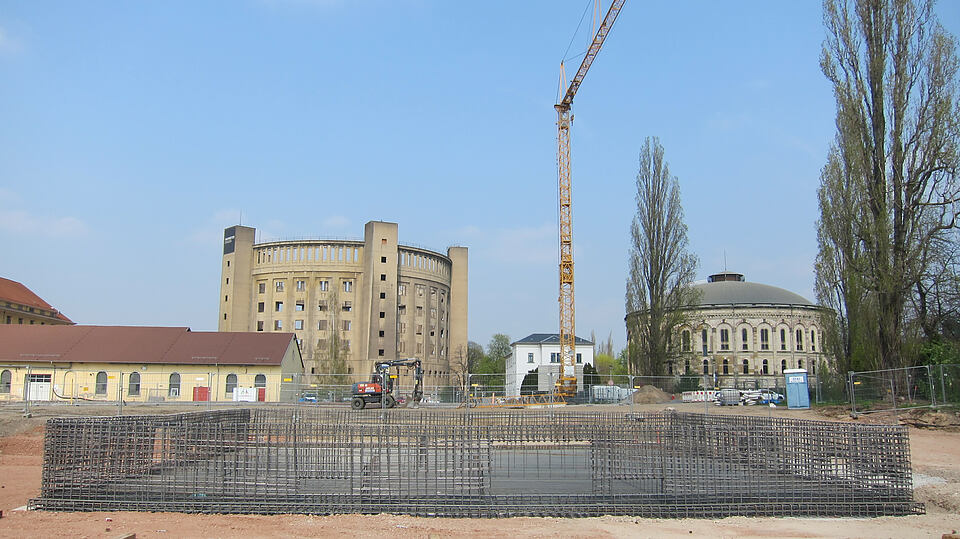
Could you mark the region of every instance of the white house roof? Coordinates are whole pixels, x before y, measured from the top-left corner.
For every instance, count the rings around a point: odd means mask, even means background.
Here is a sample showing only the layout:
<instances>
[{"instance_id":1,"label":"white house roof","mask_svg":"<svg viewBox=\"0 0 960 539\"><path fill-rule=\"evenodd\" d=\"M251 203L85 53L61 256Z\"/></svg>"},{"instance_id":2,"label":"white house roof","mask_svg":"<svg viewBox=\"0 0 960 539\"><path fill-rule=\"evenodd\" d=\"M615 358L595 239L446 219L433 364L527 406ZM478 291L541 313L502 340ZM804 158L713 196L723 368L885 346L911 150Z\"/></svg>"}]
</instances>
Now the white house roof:
<instances>
[{"instance_id":1,"label":"white house roof","mask_svg":"<svg viewBox=\"0 0 960 539\"><path fill-rule=\"evenodd\" d=\"M514 342L512 345L521 344L559 344L559 334L555 333L535 333ZM593 345L593 342L576 336L575 341L575 345Z\"/></svg>"}]
</instances>

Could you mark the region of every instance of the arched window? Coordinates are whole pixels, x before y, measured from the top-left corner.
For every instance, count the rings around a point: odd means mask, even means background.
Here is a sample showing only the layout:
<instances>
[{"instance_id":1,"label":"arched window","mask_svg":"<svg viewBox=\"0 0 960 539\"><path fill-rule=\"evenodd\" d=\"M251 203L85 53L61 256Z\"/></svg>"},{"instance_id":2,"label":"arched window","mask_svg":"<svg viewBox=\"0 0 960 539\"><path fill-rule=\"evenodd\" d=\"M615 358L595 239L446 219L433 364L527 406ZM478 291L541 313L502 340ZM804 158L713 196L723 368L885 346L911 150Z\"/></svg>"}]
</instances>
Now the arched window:
<instances>
[{"instance_id":1,"label":"arched window","mask_svg":"<svg viewBox=\"0 0 960 539\"><path fill-rule=\"evenodd\" d=\"M801 351L803 350L803 330L801 329L797 329L795 333L796 333L796 350Z\"/></svg>"},{"instance_id":2,"label":"arched window","mask_svg":"<svg viewBox=\"0 0 960 539\"><path fill-rule=\"evenodd\" d=\"M706 356L708 353L708 335L706 329L702 329L701 333L702 355Z\"/></svg>"},{"instance_id":3,"label":"arched window","mask_svg":"<svg viewBox=\"0 0 960 539\"><path fill-rule=\"evenodd\" d=\"M722 367L723 371L723 374L729 374L729 362L726 358L725 360L724 358Z\"/></svg>"},{"instance_id":4,"label":"arched window","mask_svg":"<svg viewBox=\"0 0 960 539\"><path fill-rule=\"evenodd\" d=\"M180 385L181 379L178 373L175 372L170 374L169 378L168 391L168 396L173 397L179 397L180 393Z\"/></svg>"},{"instance_id":5,"label":"arched window","mask_svg":"<svg viewBox=\"0 0 960 539\"><path fill-rule=\"evenodd\" d=\"M10 370L3 370L0 374L0 393L4 393L7 394L11 392L11 388L12 374Z\"/></svg>"},{"instance_id":6,"label":"arched window","mask_svg":"<svg viewBox=\"0 0 960 539\"><path fill-rule=\"evenodd\" d=\"M787 348L786 333L784 328L780 328L780 350L784 351L788 349Z\"/></svg>"},{"instance_id":7,"label":"arched window","mask_svg":"<svg viewBox=\"0 0 960 539\"><path fill-rule=\"evenodd\" d=\"M769 374L769 369L768 360L764 359L762 362L762 374L766 375Z\"/></svg>"},{"instance_id":8,"label":"arched window","mask_svg":"<svg viewBox=\"0 0 960 539\"><path fill-rule=\"evenodd\" d=\"M266 376L263 374L257 374L255 378L254 385L254 387L259 388L265 388L266 386Z\"/></svg>"},{"instance_id":9,"label":"arched window","mask_svg":"<svg viewBox=\"0 0 960 539\"><path fill-rule=\"evenodd\" d=\"M237 386L237 375L232 373L226 376L225 393L229 394L233 393Z\"/></svg>"},{"instance_id":10,"label":"arched window","mask_svg":"<svg viewBox=\"0 0 960 539\"><path fill-rule=\"evenodd\" d=\"M682 335L681 342L682 348L682 352L691 352L691 335L689 330L683 330Z\"/></svg>"},{"instance_id":11,"label":"arched window","mask_svg":"<svg viewBox=\"0 0 960 539\"><path fill-rule=\"evenodd\" d=\"M781 373L786 370L787 370L787 361L785 360L781 360Z\"/></svg>"},{"instance_id":12,"label":"arched window","mask_svg":"<svg viewBox=\"0 0 960 539\"><path fill-rule=\"evenodd\" d=\"M742 374L749 374L749 363L747 359L742 360Z\"/></svg>"},{"instance_id":13,"label":"arched window","mask_svg":"<svg viewBox=\"0 0 960 539\"><path fill-rule=\"evenodd\" d=\"M748 350L748 330L745 328L741 328L741 346L742 350Z\"/></svg>"},{"instance_id":14,"label":"arched window","mask_svg":"<svg viewBox=\"0 0 960 539\"><path fill-rule=\"evenodd\" d=\"M132 372L129 377L128 386L128 396L140 396L140 374L137 372Z\"/></svg>"},{"instance_id":15,"label":"arched window","mask_svg":"<svg viewBox=\"0 0 960 539\"><path fill-rule=\"evenodd\" d=\"M685 364L684 373L685 375L689 375L691 371L690 368L690 361L688 358L686 361L685 359Z\"/></svg>"},{"instance_id":16,"label":"arched window","mask_svg":"<svg viewBox=\"0 0 960 539\"><path fill-rule=\"evenodd\" d=\"M107 372L101 371L96 374L95 395L107 395Z\"/></svg>"},{"instance_id":17,"label":"arched window","mask_svg":"<svg viewBox=\"0 0 960 539\"><path fill-rule=\"evenodd\" d=\"M709 374L709 361L705 359L704 358L702 366L702 370L703 374Z\"/></svg>"},{"instance_id":18,"label":"arched window","mask_svg":"<svg viewBox=\"0 0 960 539\"><path fill-rule=\"evenodd\" d=\"M816 331L813 329L811 329L810 334L810 350L812 351L816 351Z\"/></svg>"}]
</instances>

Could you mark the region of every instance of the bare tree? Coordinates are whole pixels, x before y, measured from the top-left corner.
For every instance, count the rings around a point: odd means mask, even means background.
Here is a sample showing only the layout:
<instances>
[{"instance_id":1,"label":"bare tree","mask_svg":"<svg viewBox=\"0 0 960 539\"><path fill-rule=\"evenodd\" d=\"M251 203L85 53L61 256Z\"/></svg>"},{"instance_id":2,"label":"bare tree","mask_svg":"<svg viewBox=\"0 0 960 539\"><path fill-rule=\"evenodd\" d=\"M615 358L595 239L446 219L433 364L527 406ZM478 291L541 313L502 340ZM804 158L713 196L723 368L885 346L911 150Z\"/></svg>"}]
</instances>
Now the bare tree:
<instances>
[{"instance_id":1,"label":"bare tree","mask_svg":"<svg viewBox=\"0 0 960 539\"><path fill-rule=\"evenodd\" d=\"M341 316L341 306L339 300L339 289L334 285L331 292L321 301L325 308L322 312L327 314L319 319L325 322L328 338L319 338L314 353L314 359L319 366L322 374L329 375L321 378L318 382L325 384L341 385L351 383L347 361L349 350L346 339L343 338L344 332Z\"/></svg>"},{"instance_id":2,"label":"bare tree","mask_svg":"<svg viewBox=\"0 0 960 539\"><path fill-rule=\"evenodd\" d=\"M821 57L821 69L833 85L837 106L837 157L842 164L839 185L830 187L831 196L845 195L860 208L851 213L850 233L861 255L842 260L847 266L838 275L841 280L858 274L864 291L877 303L879 366L886 368L902 367L903 325L907 299L924 273L928 249L957 223L959 189L955 178L958 156L957 60L954 41L937 22L929 0L916 4L911 0L825 0L824 19L828 34ZM821 241L821 260L837 257L823 251L824 244L839 246L843 241L821 228L827 242ZM852 292L848 282L844 282L846 295ZM828 220L821 212L821 227ZM854 321L848 304L851 328Z\"/></svg>"},{"instance_id":3,"label":"bare tree","mask_svg":"<svg viewBox=\"0 0 960 539\"><path fill-rule=\"evenodd\" d=\"M640 166L636 181L637 192L636 197L637 211L631 226L631 242L626 297L627 313L636 313L628 317L628 332L632 341L630 362L634 373L648 375L663 375L670 357L669 342L671 336L686 319L686 308L696 301L696 292L691 286L698 263L697 258L688 251L687 227L684 220L677 177L671 176L659 139L647 137L640 155Z\"/></svg>"}]
</instances>

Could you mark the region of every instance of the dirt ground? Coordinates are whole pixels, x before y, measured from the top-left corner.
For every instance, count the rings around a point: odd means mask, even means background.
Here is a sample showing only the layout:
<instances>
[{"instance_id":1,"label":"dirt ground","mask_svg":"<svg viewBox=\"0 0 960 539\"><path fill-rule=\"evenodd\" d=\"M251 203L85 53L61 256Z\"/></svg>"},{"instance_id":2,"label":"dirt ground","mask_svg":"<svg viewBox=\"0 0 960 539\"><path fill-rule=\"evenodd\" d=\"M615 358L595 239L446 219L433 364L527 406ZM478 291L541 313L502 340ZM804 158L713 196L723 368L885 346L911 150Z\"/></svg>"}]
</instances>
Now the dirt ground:
<instances>
[{"instance_id":1,"label":"dirt ground","mask_svg":"<svg viewBox=\"0 0 960 539\"><path fill-rule=\"evenodd\" d=\"M960 419L955 412L906 412L899 414L871 414L853 420L843 407L803 411L764 407L742 407L720 408L698 404L667 403L589 409L628 410L656 410L669 407L688 412L729 413L868 423L903 423L923 426L910 428L912 462L915 475L915 497L926 504L926 515L864 519L838 518L776 518L676 519L666 520L619 517L582 518L436 519L389 515L346 515L326 517L303 515L191 515L171 513L57 513L17 510L40 493L44 421L49 417L67 415L112 415L116 408L54 406L32 409L33 417L24 419L20 407L0 407L0 537L91 537L118 538L134 532L138 538L209 537L367 537L430 538L466 537L515 538L554 536L595 538L618 537L936 537L960 531ZM151 407L128 407L123 413L171 413L179 410Z\"/></svg>"}]
</instances>

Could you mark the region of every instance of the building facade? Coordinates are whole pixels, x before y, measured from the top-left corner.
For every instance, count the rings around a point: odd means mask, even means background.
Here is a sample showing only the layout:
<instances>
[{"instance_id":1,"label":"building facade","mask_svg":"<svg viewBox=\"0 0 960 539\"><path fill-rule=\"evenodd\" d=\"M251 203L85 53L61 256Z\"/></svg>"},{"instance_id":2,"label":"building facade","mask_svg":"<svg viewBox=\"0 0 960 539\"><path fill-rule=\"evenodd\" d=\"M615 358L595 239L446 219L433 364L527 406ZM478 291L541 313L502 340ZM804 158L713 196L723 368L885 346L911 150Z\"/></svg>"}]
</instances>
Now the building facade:
<instances>
[{"instance_id":1,"label":"building facade","mask_svg":"<svg viewBox=\"0 0 960 539\"><path fill-rule=\"evenodd\" d=\"M54 325L73 324L73 322L21 283L0 277L0 324L11 325Z\"/></svg>"},{"instance_id":2,"label":"building facade","mask_svg":"<svg viewBox=\"0 0 960 539\"><path fill-rule=\"evenodd\" d=\"M255 228L240 226L226 228L224 235L219 321L220 331L293 332L301 344L307 380L323 384L325 375L348 375L356 381L372 374L374 361L413 357L422 359L426 384L449 384L452 358L467 354L467 247L450 247L445 254L399 243L397 223L372 221L365 224L363 240L296 240L255 243Z\"/></svg>"},{"instance_id":3,"label":"building facade","mask_svg":"<svg viewBox=\"0 0 960 539\"><path fill-rule=\"evenodd\" d=\"M692 285L699 293L698 303L689 309L688 321L670 338L674 359L667 364L668 375L716 375L717 379L755 377L765 375L778 375L787 369L804 369L812 375L832 364L822 347L821 317L826 310L799 295L781 288L746 281L743 274L726 272L709 276L707 282ZM631 333L639 313L633 312L626 316L627 337L632 343L636 337Z\"/></svg>"},{"instance_id":4,"label":"building facade","mask_svg":"<svg viewBox=\"0 0 960 539\"><path fill-rule=\"evenodd\" d=\"M240 333L194 332L185 327L82 326L75 325L42 326L0 325L0 402L6 400L57 401L64 402L89 401L160 402L233 401L243 394L249 396L245 400L276 402L296 400L300 392L303 366L295 336L291 333Z\"/></svg>"},{"instance_id":5,"label":"building facade","mask_svg":"<svg viewBox=\"0 0 960 539\"><path fill-rule=\"evenodd\" d=\"M512 353L506 362L506 396L520 396L522 382L528 373L537 370L538 376L538 391L552 391L560 373L561 363L559 334L536 333L511 343ZM582 390L583 368L585 364L593 364L594 343L576 336L575 341L575 369L578 391Z\"/></svg>"}]
</instances>

